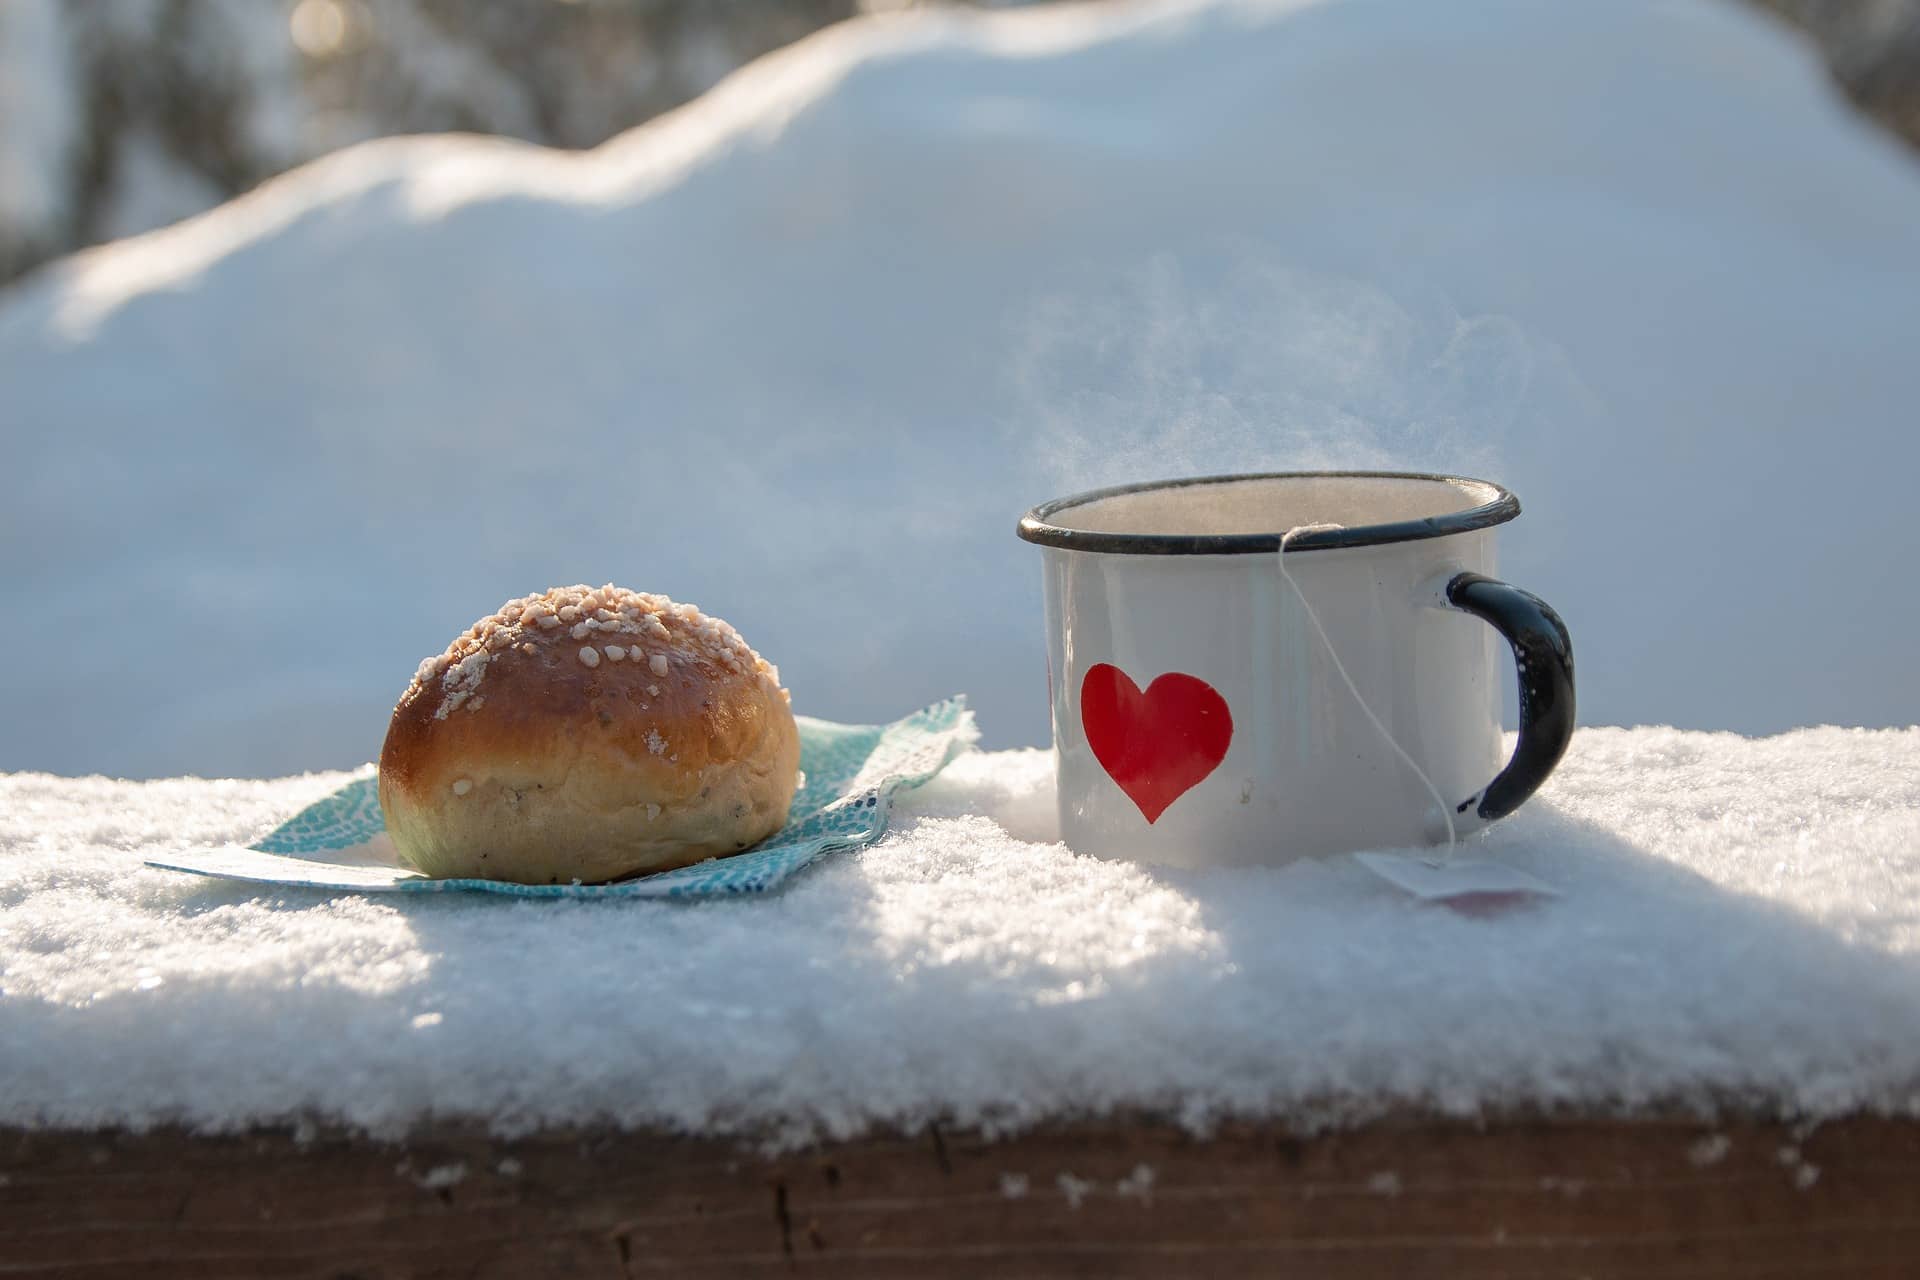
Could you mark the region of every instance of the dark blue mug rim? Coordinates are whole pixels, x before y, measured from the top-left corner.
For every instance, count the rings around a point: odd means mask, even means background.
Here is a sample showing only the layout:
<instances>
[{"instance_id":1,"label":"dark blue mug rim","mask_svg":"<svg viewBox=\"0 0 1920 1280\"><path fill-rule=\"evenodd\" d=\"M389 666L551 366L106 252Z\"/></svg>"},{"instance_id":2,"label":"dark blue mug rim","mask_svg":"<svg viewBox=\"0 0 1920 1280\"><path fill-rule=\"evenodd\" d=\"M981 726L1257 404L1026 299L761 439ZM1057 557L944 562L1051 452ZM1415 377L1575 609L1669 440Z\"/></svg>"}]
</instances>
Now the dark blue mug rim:
<instances>
[{"instance_id":1,"label":"dark blue mug rim","mask_svg":"<svg viewBox=\"0 0 1920 1280\"><path fill-rule=\"evenodd\" d=\"M1018 522L1018 536L1031 543L1066 550L1119 555L1235 555L1278 552L1285 531L1226 534L1140 534L1077 530L1053 523L1056 514L1097 500L1143 492L1252 481L1331 478L1414 480L1444 484L1456 489L1470 485L1491 494L1487 501L1468 509L1419 519L1302 532L1286 543L1289 552L1374 546L1468 533L1506 523L1521 513L1518 497L1495 482L1449 474L1394 471L1328 470L1220 474L1140 482L1102 488L1054 499L1034 507Z\"/></svg>"}]
</instances>

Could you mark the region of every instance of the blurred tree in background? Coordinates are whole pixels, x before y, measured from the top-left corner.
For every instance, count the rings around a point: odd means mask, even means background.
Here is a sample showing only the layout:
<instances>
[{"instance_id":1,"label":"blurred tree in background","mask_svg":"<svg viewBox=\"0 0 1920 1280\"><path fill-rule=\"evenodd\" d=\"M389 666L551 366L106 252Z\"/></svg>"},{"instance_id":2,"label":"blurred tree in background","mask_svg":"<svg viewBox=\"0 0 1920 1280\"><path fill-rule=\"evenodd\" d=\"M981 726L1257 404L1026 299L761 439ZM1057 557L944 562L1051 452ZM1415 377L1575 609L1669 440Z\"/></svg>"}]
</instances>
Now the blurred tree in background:
<instances>
[{"instance_id":1,"label":"blurred tree in background","mask_svg":"<svg viewBox=\"0 0 1920 1280\"><path fill-rule=\"evenodd\" d=\"M1920 148L1920 0L1756 0L1811 35L1824 54L1836 80L1859 107L1902 136L1910 144Z\"/></svg>"},{"instance_id":2,"label":"blurred tree in background","mask_svg":"<svg viewBox=\"0 0 1920 1280\"><path fill-rule=\"evenodd\" d=\"M899 7L913 0L317 0L0 0L0 283L71 249L160 226L221 202L288 168L350 143L389 134L461 130L505 135L555 146L585 148L698 95L736 66L866 7ZM1920 0L1755 0L1807 30L1825 49L1839 81L1865 109L1920 143Z\"/></svg>"},{"instance_id":3,"label":"blurred tree in background","mask_svg":"<svg viewBox=\"0 0 1920 1280\"><path fill-rule=\"evenodd\" d=\"M850 0L0 0L0 282L72 248L150 229L211 206L299 163L353 142L390 134L458 130L504 135L562 147L586 147L697 96L735 67L858 10Z\"/></svg>"}]
</instances>

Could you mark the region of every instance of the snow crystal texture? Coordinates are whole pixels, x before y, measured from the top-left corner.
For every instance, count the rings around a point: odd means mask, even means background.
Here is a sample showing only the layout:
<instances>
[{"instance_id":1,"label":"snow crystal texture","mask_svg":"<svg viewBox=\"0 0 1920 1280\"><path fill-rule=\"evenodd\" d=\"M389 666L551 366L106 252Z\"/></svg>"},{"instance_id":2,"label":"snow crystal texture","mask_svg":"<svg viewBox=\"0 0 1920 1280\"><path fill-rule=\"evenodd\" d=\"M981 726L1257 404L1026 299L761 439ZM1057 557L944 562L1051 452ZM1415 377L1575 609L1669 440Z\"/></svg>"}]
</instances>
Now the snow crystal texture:
<instances>
[{"instance_id":1,"label":"snow crystal texture","mask_svg":"<svg viewBox=\"0 0 1920 1280\"><path fill-rule=\"evenodd\" d=\"M1342 859L1277 869L1176 873L1074 855L1052 840L1051 756L1035 751L965 755L897 809L895 829L876 847L830 858L782 893L703 903L334 896L220 882L141 867L142 858L184 844L246 843L341 784L343 775L218 782L0 777L0 1123L80 1126L178 1121L212 1128L323 1117L391 1134L425 1118L472 1117L506 1132L575 1121L796 1138L939 1118L1013 1128L1048 1117L1145 1108L1197 1125L1230 1114L1282 1117L1306 1127L1411 1107L1463 1114L1537 1105L1608 1111L1653 1105L1755 1108L1796 1116L1920 1108L1920 732L1824 729L1758 739L1664 729L1586 729L1543 794L1470 847L1557 884L1567 896L1483 918L1409 900Z\"/></svg>"}]
</instances>

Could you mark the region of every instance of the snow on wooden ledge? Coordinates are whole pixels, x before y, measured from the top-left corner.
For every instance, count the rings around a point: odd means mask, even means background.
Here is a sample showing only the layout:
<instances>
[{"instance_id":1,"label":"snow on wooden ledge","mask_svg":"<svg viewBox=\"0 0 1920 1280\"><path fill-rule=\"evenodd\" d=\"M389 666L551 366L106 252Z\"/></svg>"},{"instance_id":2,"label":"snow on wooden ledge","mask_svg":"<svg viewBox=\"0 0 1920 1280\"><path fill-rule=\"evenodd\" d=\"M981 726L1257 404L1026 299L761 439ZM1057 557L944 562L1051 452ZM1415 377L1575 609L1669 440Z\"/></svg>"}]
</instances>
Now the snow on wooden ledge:
<instances>
[{"instance_id":1,"label":"snow on wooden ledge","mask_svg":"<svg viewBox=\"0 0 1920 1280\"><path fill-rule=\"evenodd\" d=\"M504 1136L564 1125L744 1136L773 1147L938 1122L1007 1134L1062 1117L1147 1112L1199 1130L1236 1116L1307 1130L1404 1111L1455 1117L1545 1107L1598 1116L1679 1106L1796 1118L1915 1110L1920 1075L1920 731L1809 729L1764 739L1646 728L1583 730L1547 791L1476 846L1563 888L1566 897L1491 918L1470 918L1398 897L1342 859L1268 870L1178 874L1077 856L1051 842L1050 758L1039 751L973 754L901 807L894 835L767 898L693 905L368 898L252 888L142 868L140 859L171 846L249 840L339 782L340 774L261 782L0 777L0 1044L0 1125L73 1129L177 1123L205 1131L316 1121L393 1137L426 1122L463 1121Z\"/></svg>"}]
</instances>

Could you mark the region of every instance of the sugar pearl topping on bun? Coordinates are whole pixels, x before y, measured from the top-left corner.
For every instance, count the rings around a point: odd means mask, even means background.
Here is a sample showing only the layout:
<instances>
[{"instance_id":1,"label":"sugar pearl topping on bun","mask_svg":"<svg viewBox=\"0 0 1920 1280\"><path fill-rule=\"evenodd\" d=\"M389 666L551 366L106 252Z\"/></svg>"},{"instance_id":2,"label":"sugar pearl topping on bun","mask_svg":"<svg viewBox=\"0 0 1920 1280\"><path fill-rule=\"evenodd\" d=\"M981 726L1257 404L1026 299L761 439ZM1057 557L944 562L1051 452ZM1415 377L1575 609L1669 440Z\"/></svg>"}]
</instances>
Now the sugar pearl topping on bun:
<instances>
[{"instance_id":1,"label":"sugar pearl topping on bun","mask_svg":"<svg viewBox=\"0 0 1920 1280\"><path fill-rule=\"evenodd\" d=\"M797 774L797 731L776 669L753 650L731 625L690 605L609 585L558 588L512 600L456 637L444 652L422 662L398 702L381 756L378 794L402 858L431 875L465 875L539 883L604 880L736 853L777 829L785 820Z\"/></svg>"},{"instance_id":2,"label":"sugar pearl topping on bun","mask_svg":"<svg viewBox=\"0 0 1920 1280\"><path fill-rule=\"evenodd\" d=\"M481 689L489 662L511 649L529 657L544 651L569 650L590 670L605 660L642 662L655 676L667 676L673 653L698 654L736 675L751 674L771 685L784 700L790 696L779 684L778 669L755 652L729 623L666 597L608 585L560 587L511 600L490 616L475 622L440 654L423 660L401 702L438 693L434 717L443 719L461 709L480 710L486 699Z\"/></svg>"}]
</instances>

